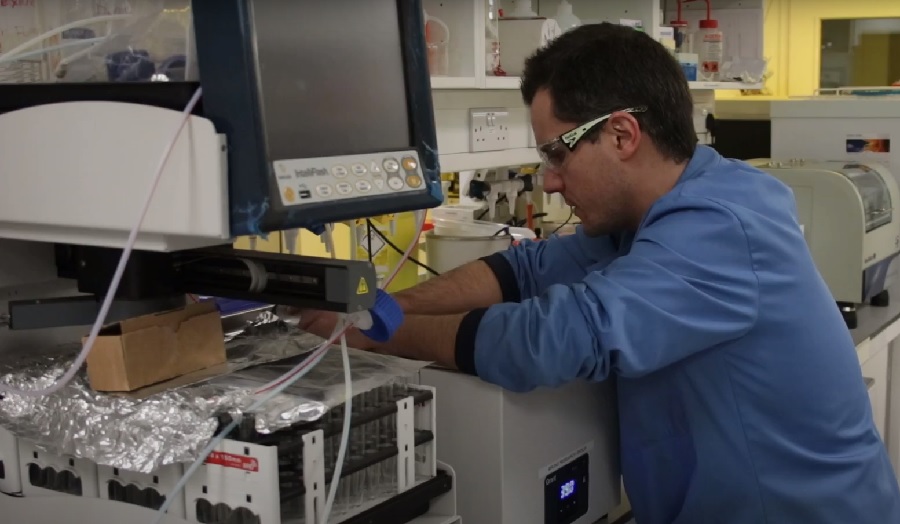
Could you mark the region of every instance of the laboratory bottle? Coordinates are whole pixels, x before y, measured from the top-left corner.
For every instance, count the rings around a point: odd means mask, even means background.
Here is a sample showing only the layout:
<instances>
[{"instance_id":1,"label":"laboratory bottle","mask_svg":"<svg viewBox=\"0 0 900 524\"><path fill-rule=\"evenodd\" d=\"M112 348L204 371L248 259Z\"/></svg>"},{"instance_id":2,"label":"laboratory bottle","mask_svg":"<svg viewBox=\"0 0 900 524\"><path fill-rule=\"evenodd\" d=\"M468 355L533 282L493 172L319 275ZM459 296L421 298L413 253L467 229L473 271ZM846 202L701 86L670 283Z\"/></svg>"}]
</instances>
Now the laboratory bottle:
<instances>
[{"instance_id":1,"label":"laboratory bottle","mask_svg":"<svg viewBox=\"0 0 900 524\"><path fill-rule=\"evenodd\" d=\"M718 29L718 20L706 19L699 22L699 29L695 36L694 41L695 50L699 56L698 76L701 81L720 81L720 68L723 60L724 42L723 33Z\"/></svg>"},{"instance_id":2,"label":"laboratory bottle","mask_svg":"<svg viewBox=\"0 0 900 524\"><path fill-rule=\"evenodd\" d=\"M559 26L562 32L565 32L581 25L581 21L575 14L574 16L572 5L566 0L561 0L556 13L555 19Z\"/></svg>"},{"instance_id":3,"label":"laboratory bottle","mask_svg":"<svg viewBox=\"0 0 900 524\"><path fill-rule=\"evenodd\" d=\"M693 47L692 36L689 31L689 27L687 22L679 20L675 20L668 25L673 28L675 43L675 53L694 53Z\"/></svg>"},{"instance_id":4,"label":"laboratory bottle","mask_svg":"<svg viewBox=\"0 0 900 524\"><path fill-rule=\"evenodd\" d=\"M423 10L423 17L425 21L425 33L427 56L429 71L431 76L447 76L449 73L449 52L450 30L446 23L436 17L430 15Z\"/></svg>"},{"instance_id":5,"label":"laboratory bottle","mask_svg":"<svg viewBox=\"0 0 900 524\"><path fill-rule=\"evenodd\" d=\"M494 6L495 3L499 3L499 1L489 0L487 18L485 26L485 71L488 76L505 76L500 66L500 48L499 25L499 11Z\"/></svg>"}]
</instances>

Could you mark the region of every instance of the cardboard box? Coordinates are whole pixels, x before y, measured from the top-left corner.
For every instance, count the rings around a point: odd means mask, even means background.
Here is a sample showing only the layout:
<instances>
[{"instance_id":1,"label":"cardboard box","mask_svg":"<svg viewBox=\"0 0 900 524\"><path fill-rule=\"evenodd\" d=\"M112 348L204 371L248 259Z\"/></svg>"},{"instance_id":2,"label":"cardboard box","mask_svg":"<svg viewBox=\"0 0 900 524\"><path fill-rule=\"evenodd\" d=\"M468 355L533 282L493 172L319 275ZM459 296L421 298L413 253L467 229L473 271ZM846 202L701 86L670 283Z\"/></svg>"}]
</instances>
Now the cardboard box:
<instances>
[{"instance_id":1,"label":"cardboard box","mask_svg":"<svg viewBox=\"0 0 900 524\"><path fill-rule=\"evenodd\" d=\"M133 318L106 327L102 329L87 359L88 376L91 387L97 391L120 392L132 391L189 373L226 362L223 331L220 316L214 304L210 302L190 305L176 310Z\"/></svg>"}]
</instances>

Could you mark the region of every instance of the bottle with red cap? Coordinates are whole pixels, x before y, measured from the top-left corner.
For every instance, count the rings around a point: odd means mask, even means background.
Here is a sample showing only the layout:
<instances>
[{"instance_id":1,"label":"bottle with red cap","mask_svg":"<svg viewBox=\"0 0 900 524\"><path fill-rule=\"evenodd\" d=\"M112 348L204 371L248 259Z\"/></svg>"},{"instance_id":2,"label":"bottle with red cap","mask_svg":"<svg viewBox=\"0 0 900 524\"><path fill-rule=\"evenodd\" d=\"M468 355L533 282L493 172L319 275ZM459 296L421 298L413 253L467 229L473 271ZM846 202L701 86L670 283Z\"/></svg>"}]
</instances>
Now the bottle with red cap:
<instances>
[{"instance_id":1,"label":"bottle with red cap","mask_svg":"<svg viewBox=\"0 0 900 524\"><path fill-rule=\"evenodd\" d=\"M694 39L695 48L698 54L698 79L702 81L713 82L720 80L720 70L723 59L724 43L724 37L717 20L711 19L707 15L707 19L699 21L699 29Z\"/></svg>"}]
</instances>

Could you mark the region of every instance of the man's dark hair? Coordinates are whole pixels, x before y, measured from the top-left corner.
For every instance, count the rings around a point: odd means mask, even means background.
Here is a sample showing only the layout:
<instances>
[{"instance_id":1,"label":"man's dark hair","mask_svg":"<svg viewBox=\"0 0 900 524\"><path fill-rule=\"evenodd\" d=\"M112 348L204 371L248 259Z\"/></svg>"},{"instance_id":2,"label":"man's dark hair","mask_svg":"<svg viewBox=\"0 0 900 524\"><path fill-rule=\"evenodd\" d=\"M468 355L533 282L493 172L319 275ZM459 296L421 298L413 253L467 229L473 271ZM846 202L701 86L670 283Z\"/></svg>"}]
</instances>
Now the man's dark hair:
<instances>
[{"instance_id":1,"label":"man's dark hair","mask_svg":"<svg viewBox=\"0 0 900 524\"><path fill-rule=\"evenodd\" d=\"M693 102L687 82L679 64L663 46L644 33L629 27L606 23L581 26L565 33L526 59L521 90L525 103L530 106L537 92L544 88L549 90L556 119L579 125L610 112L644 105L648 111L634 114L642 129L651 139L662 155L679 163L692 157L697 141L693 120Z\"/></svg>"}]
</instances>

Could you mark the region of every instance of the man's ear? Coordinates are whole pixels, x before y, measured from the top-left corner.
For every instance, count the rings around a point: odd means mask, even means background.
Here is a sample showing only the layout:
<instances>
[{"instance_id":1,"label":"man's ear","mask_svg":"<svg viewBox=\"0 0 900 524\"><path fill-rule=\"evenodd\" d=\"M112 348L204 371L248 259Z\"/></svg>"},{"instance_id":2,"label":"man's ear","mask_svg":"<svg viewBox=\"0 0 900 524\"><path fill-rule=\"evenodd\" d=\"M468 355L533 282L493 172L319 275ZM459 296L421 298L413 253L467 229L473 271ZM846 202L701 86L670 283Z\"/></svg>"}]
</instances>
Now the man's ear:
<instances>
[{"instance_id":1,"label":"man's ear","mask_svg":"<svg viewBox=\"0 0 900 524\"><path fill-rule=\"evenodd\" d=\"M642 134L640 126L634 116L627 112L622 111L614 113L610 118L607 129L614 139L616 150L621 159L629 158L636 153L642 139Z\"/></svg>"}]
</instances>

